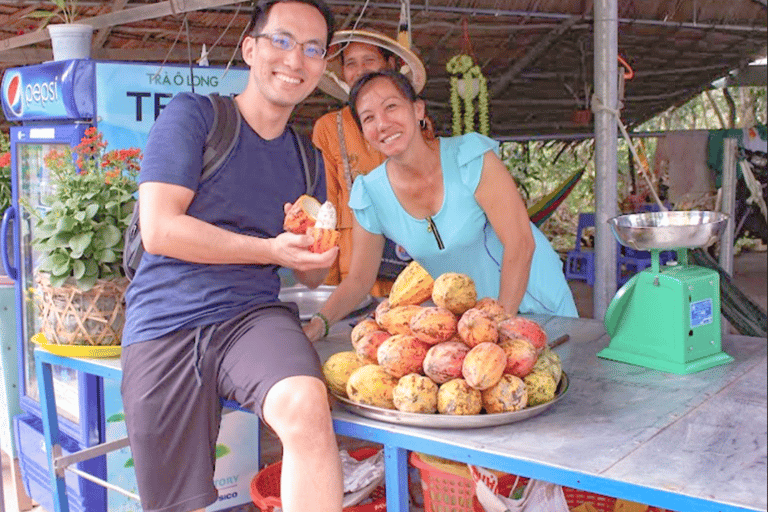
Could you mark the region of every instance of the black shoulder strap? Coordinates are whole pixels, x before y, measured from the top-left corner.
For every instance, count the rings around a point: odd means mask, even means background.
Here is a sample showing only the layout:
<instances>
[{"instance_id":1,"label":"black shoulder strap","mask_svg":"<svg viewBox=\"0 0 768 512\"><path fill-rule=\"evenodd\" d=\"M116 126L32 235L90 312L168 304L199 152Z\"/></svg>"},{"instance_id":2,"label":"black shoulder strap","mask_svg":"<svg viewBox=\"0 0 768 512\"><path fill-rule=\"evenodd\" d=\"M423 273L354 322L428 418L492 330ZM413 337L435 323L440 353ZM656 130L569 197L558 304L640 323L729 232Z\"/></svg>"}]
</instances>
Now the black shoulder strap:
<instances>
[{"instance_id":1,"label":"black shoulder strap","mask_svg":"<svg viewBox=\"0 0 768 512\"><path fill-rule=\"evenodd\" d=\"M238 141L241 124L241 115L233 98L229 96L223 96L213 93L208 96L212 104L214 113L214 119L212 127L208 134L203 155L203 164L201 176L201 181L203 181L222 166Z\"/></svg>"},{"instance_id":2,"label":"black shoulder strap","mask_svg":"<svg viewBox=\"0 0 768 512\"><path fill-rule=\"evenodd\" d=\"M305 175L305 182L307 186L307 195L313 195L318 182L319 172L319 163L321 158L321 154L311 141L310 138L296 130L293 126L289 125L289 128L294 137L299 153Z\"/></svg>"}]
</instances>

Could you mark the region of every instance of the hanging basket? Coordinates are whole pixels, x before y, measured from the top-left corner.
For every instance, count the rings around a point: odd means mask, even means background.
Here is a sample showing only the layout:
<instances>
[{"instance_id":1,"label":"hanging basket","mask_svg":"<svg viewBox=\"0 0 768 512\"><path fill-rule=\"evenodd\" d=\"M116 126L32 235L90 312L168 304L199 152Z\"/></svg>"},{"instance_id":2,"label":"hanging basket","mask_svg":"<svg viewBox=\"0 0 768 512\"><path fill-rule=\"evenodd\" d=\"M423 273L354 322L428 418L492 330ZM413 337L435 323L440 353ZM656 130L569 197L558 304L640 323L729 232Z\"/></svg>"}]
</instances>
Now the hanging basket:
<instances>
[{"instance_id":1,"label":"hanging basket","mask_svg":"<svg viewBox=\"0 0 768 512\"><path fill-rule=\"evenodd\" d=\"M62 287L52 287L47 274L38 274L36 279L41 296L38 301L43 333L49 343L67 345L82 345L99 346L120 345L121 335L125 320L124 302L123 297L129 281L124 278L117 280L98 280L92 289L85 291L78 288L73 280L68 280Z\"/></svg>"}]
</instances>

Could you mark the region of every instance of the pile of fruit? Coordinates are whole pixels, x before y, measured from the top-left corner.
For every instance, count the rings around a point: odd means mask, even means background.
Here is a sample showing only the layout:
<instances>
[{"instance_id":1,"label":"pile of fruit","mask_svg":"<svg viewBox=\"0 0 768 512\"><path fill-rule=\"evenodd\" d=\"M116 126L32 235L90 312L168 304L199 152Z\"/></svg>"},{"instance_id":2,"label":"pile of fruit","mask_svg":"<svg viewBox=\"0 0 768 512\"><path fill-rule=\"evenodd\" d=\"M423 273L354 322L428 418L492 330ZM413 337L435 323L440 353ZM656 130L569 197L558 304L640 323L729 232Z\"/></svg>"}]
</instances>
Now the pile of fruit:
<instances>
[{"instance_id":1,"label":"pile of fruit","mask_svg":"<svg viewBox=\"0 0 768 512\"><path fill-rule=\"evenodd\" d=\"M379 304L373 318L362 319L352 330L351 339L354 350L333 354L322 367L328 386L332 392L357 403L406 412L463 415L510 412L545 403L554 399L562 371L559 356L547 347L547 336L541 326L529 319L507 314L497 300L485 297L479 300L471 277L456 273L445 273L434 280L415 260L401 272L394 284L389 297ZM434 305L424 305L430 298Z\"/></svg>"}]
</instances>

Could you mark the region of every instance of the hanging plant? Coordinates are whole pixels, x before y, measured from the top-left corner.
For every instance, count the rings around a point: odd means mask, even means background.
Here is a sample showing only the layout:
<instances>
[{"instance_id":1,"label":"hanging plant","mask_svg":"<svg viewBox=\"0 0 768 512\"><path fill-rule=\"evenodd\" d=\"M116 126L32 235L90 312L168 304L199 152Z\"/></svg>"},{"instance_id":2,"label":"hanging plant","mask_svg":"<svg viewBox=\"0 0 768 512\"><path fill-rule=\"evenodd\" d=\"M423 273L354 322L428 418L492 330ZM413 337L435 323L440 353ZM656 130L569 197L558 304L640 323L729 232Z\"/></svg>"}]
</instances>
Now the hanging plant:
<instances>
[{"instance_id":1,"label":"hanging plant","mask_svg":"<svg viewBox=\"0 0 768 512\"><path fill-rule=\"evenodd\" d=\"M487 81L480 68L469 55L460 54L451 58L446 65L446 70L452 75L450 79L451 87L450 99L452 108L452 128L454 136L475 131L489 136L490 129L488 109L488 100ZM475 100L477 104L477 110L475 106Z\"/></svg>"}]
</instances>

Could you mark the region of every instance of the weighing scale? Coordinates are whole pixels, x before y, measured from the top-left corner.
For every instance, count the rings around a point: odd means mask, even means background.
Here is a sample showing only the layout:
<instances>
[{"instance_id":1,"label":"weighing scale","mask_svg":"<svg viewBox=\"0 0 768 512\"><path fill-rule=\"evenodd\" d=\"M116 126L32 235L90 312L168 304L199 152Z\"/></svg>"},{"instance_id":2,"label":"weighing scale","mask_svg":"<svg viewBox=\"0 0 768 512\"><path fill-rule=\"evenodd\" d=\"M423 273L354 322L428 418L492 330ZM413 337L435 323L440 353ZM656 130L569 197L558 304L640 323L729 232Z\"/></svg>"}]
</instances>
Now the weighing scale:
<instances>
[{"instance_id":1,"label":"weighing scale","mask_svg":"<svg viewBox=\"0 0 768 512\"><path fill-rule=\"evenodd\" d=\"M688 248L708 247L717 240L727 224L728 216L722 213L705 211L666 211L623 215L608 220L614 235L622 245L651 253L651 266L635 275L617 291L606 312L604 324L611 339L609 346L598 353L598 357L619 361L676 374L689 374L730 362L734 359L721 350L721 314L719 273L715 270L688 264ZM666 250L676 250L677 260L660 267L659 254Z\"/></svg>"}]
</instances>

